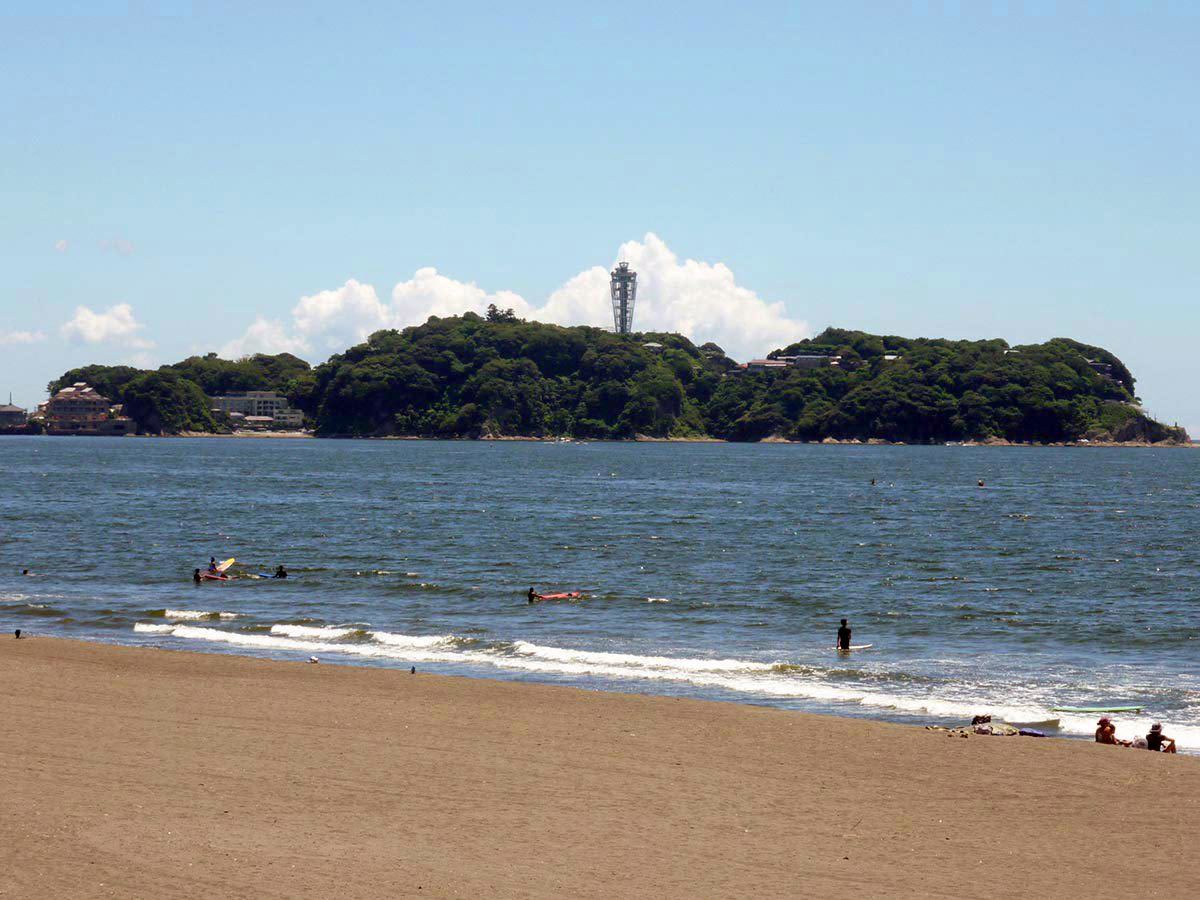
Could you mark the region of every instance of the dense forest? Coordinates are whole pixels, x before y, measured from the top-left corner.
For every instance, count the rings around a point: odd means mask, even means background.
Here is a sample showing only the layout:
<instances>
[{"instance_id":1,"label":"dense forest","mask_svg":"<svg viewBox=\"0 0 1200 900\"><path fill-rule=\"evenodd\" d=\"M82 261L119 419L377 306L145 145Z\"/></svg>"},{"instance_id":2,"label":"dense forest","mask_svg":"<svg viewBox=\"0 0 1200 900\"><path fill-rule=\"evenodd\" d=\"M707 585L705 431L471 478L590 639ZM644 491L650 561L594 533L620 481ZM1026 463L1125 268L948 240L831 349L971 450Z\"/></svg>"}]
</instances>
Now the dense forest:
<instances>
[{"instance_id":1,"label":"dense forest","mask_svg":"<svg viewBox=\"0 0 1200 900\"><path fill-rule=\"evenodd\" d=\"M208 396L239 390L273 390L288 394L295 390L297 380L311 371L308 363L290 354L269 355L259 354L236 361L223 360L212 353L202 357L194 357L150 371L124 366L90 365L70 370L47 386L51 396L62 387L85 381L114 403L122 404L126 415L133 419L141 433L217 432L229 429L230 423L221 415L211 411Z\"/></svg>"},{"instance_id":2,"label":"dense forest","mask_svg":"<svg viewBox=\"0 0 1200 900\"><path fill-rule=\"evenodd\" d=\"M209 354L149 372L119 366L73 369L50 387L83 380L122 403L143 431L220 430L203 395L238 389L273 389L286 393L322 436L417 436L470 438L516 436L627 439L641 436L755 441L775 437L796 440L880 440L911 443L990 439L1023 442L1182 440L1183 433L1150 420L1136 404L1133 374L1110 352L1060 337L1041 344L1011 347L1003 340L959 341L882 336L831 328L816 337L773 351L769 357L828 356L815 368L744 369L713 343L698 347L681 335L649 333L625 336L590 327L564 327L528 322L493 307L485 317L470 313L404 329L380 331L315 368L288 354L226 361Z\"/></svg>"}]
</instances>

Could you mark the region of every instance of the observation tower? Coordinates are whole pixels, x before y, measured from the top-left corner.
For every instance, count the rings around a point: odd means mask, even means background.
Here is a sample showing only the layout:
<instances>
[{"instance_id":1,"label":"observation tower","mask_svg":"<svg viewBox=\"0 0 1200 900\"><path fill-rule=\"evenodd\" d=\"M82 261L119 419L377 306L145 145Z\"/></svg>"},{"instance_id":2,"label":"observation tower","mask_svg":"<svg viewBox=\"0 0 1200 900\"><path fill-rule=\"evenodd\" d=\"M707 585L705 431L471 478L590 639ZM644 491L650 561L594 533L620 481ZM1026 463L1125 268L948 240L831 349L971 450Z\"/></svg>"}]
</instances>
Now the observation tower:
<instances>
[{"instance_id":1,"label":"observation tower","mask_svg":"<svg viewBox=\"0 0 1200 900\"><path fill-rule=\"evenodd\" d=\"M611 274L610 288L616 334L631 334L637 286L637 273L630 270L628 262L620 262Z\"/></svg>"}]
</instances>

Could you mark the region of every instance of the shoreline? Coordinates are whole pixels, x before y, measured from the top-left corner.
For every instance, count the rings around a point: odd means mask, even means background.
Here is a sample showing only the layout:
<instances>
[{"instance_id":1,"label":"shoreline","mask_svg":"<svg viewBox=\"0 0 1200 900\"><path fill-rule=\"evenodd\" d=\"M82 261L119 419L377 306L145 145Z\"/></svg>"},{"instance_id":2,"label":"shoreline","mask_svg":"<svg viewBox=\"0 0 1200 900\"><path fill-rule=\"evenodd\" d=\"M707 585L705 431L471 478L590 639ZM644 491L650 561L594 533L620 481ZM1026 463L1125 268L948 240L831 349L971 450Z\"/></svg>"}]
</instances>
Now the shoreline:
<instances>
[{"instance_id":1,"label":"shoreline","mask_svg":"<svg viewBox=\"0 0 1200 900\"><path fill-rule=\"evenodd\" d=\"M555 437L522 436L430 437L407 435L318 435L312 432L261 432L240 431L228 433L191 432L153 435L134 434L124 435L95 435L87 434L65 435L0 434L0 437L48 437L71 438L104 437L132 437L140 440L197 438L210 439L318 440L423 441L469 443L500 443L629 444L650 443L735 445L778 444L800 446L942 447L949 446L966 448L989 447L1004 447L1034 449L1059 448L1082 449L1200 449L1200 442L1183 443L1174 441L1079 442L1029 443L1013 442L1001 439L921 443L894 442L881 439L840 439L828 437L820 440L804 441L787 439L776 435L768 436L758 441L733 441L710 437L655 437L644 435L623 439L601 438L571 438L561 441Z\"/></svg>"},{"instance_id":2,"label":"shoreline","mask_svg":"<svg viewBox=\"0 0 1200 900\"><path fill-rule=\"evenodd\" d=\"M730 897L991 896L999 874L1040 868L1081 896L1190 895L1200 871L1190 847L1200 822L1200 762L1072 741L977 737L963 740L913 727L719 702L598 692L565 687L83 642L37 637L0 641L0 686L10 721L0 740L8 769L7 816L0 820L0 861L13 896L245 896Z\"/></svg>"}]
</instances>

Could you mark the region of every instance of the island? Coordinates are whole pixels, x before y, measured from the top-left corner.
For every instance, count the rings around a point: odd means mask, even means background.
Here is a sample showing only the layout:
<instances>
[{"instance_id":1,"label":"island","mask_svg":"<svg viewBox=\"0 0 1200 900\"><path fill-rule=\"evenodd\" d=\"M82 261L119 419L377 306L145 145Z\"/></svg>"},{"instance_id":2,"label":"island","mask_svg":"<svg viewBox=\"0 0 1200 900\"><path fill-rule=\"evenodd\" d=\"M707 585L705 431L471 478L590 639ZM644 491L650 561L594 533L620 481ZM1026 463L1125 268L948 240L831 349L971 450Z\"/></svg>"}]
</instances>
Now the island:
<instances>
[{"instance_id":1,"label":"island","mask_svg":"<svg viewBox=\"0 0 1200 900\"><path fill-rule=\"evenodd\" d=\"M288 397L317 437L538 438L925 443L1128 443L1182 445L1190 441L1183 429L1158 423L1141 408L1130 370L1111 351L1065 338L1011 347L1006 341L909 338L830 328L815 337L775 349L762 358L739 364L714 343L697 345L682 335L665 333L617 334L595 327L566 327L523 320L493 306L487 313L435 318L402 330L382 330L315 367L290 354L259 354L232 362L208 353L148 372L127 366L87 366L69 371L49 385L51 392L83 382L118 404L140 434L220 433L232 425L210 399L223 392L269 390Z\"/></svg>"}]
</instances>

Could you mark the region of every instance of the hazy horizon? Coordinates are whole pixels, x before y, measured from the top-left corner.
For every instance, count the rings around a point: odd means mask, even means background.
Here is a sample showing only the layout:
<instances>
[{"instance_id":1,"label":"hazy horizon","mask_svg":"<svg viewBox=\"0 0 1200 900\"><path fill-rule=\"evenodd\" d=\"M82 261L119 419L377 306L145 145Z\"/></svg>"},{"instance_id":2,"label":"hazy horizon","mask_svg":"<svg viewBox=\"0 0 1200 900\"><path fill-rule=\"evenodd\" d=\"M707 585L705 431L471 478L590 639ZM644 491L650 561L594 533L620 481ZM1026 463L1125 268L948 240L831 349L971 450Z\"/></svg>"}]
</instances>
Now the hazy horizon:
<instances>
[{"instance_id":1,"label":"hazy horizon","mask_svg":"<svg viewBox=\"0 0 1200 900\"><path fill-rule=\"evenodd\" d=\"M1 11L5 116L0 257L8 279L0 292L0 398L33 407L51 379L88 362L158 366L197 353L293 352L315 364L379 327L400 327L494 303L540 321L611 326L606 271L622 257L640 271L636 330L674 330L745 360L831 326L912 337L998 338L1020 345L1062 336L1105 347L1130 366L1147 410L1200 436L1199 364L1189 345L1200 321L1195 307L1198 179L1194 166L1200 135L1192 114L1200 9L1093 9L1083 3L973 10L850 3L822 11L769 2L736 12L713 4L614 5L582 12L547 3L500 10L481 4L358 13L158 2L135 14L116 4L58 5L53 16Z\"/></svg>"}]
</instances>

